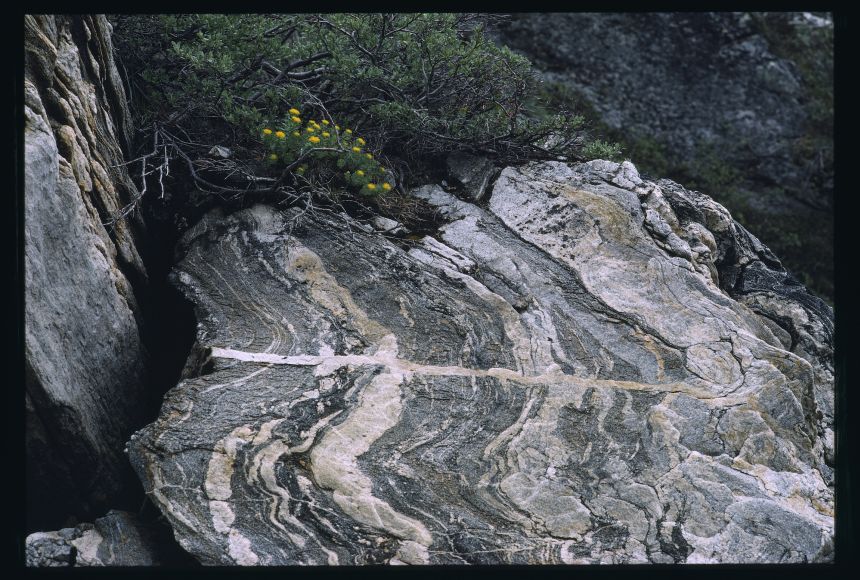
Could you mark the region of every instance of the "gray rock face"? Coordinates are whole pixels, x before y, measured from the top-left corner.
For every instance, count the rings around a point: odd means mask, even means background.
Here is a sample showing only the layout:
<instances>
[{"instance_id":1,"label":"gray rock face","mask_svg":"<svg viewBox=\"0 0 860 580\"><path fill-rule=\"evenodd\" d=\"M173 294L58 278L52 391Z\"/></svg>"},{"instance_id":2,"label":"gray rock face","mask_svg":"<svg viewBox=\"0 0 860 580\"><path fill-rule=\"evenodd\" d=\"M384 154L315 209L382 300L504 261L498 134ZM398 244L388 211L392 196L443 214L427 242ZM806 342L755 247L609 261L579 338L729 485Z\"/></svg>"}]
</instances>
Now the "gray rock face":
<instances>
[{"instance_id":1,"label":"gray rock face","mask_svg":"<svg viewBox=\"0 0 860 580\"><path fill-rule=\"evenodd\" d=\"M430 185L415 192L442 211L448 221L437 236L407 244L343 225L343 220L304 216L288 236L290 216L263 204L228 216L214 211L185 234L174 279L196 306L199 342L184 379L167 395L158 420L132 436L127 451L149 494L171 523L181 545L205 565L358 564L777 562L829 561L832 557L833 486L826 458L832 396L831 313L806 300L804 290L763 283L783 271L765 247L733 222L723 207L670 182L644 182L632 166L599 161L572 167L552 162L502 171L485 211Z\"/></svg>"},{"instance_id":2,"label":"gray rock face","mask_svg":"<svg viewBox=\"0 0 860 580\"><path fill-rule=\"evenodd\" d=\"M541 68L547 81L563 84L582 99L625 146L634 162L660 166L652 171L709 185L715 198L743 212L749 224L758 223L793 268L815 279L818 291L832 294L833 199L832 130L825 127L832 124L832 47L814 39L833 29L833 21L806 13L723 13L618 13L517 14L499 34L500 40L525 54ZM801 232L803 244L787 232ZM812 245L815 257L806 257Z\"/></svg>"},{"instance_id":3,"label":"gray rock face","mask_svg":"<svg viewBox=\"0 0 860 580\"><path fill-rule=\"evenodd\" d=\"M143 421L139 415L146 355L139 336L140 312L135 293L146 280L146 271L136 248L141 224L133 219L110 232L103 224L111 213L129 202L137 192L123 166L127 112L121 84L112 60L109 26L104 17L27 16L25 22L26 73L25 86L25 329L27 388L27 437L28 515L37 518L31 525L43 525L37 513L75 514L80 518L105 511L132 474L121 449L131 430Z\"/></svg>"},{"instance_id":4,"label":"gray rock face","mask_svg":"<svg viewBox=\"0 0 860 580\"><path fill-rule=\"evenodd\" d=\"M112 510L104 517L96 519L94 524L85 523L72 528L66 528L53 532L40 532L29 535L25 542L26 565L32 567L147 566L162 564L158 555L159 549L155 533L148 527L138 522L134 515L126 512Z\"/></svg>"},{"instance_id":5,"label":"gray rock face","mask_svg":"<svg viewBox=\"0 0 860 580\"><path fill-rule=\"evenodd\" d=\"M801 76L795 63L777 56L748 13L573 13L548 15L536 13L517 15L502 33L503 40L526 52L547 70L547 79L561 80L583 94L608 125L638 135L650 134L666 144L667 154L688 162L701 153L700 148L711 145L725 159L757 164L757 174L750 176L758 181L792 184L799 189L807 169L791 158L791 143L803 136L806 111ZM794 27L816 27L800 14L772 14L772 19L790 19ZM550 17L554 26L545 26Z\"/></svg>"}]
</instances>

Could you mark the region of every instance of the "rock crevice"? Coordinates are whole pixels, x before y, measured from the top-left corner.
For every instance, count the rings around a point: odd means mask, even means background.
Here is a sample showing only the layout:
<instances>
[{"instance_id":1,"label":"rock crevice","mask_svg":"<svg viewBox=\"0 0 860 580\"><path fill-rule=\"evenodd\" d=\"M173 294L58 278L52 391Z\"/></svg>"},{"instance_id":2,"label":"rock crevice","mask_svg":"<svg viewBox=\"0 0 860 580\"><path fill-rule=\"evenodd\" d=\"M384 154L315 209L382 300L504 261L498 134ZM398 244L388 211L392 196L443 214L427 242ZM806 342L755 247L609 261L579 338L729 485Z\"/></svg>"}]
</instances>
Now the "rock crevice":
<instances>
[{"instance_id":1,"label":"rock crevice","mask_svg":"<svg viewBox=\"0 0 860 580\"><path fill-rule=\"evenodd\" d=\"M24 247L27 429L26 433L27 531L53 529L100 517L110 508L139 509L142 491L122 449L129 435L154 415L153 398L160 404L159 380L176 384L170 347L181 348L187 317L178 301L160 290L167 272L158 248L162 242L145 223L139 210L112 225L106 225L119 209L140 199L141 194L130 178L126 162L130 155L131 123L124 90L113 60L109 24L104 16L25 15L24 22L25 45L24 106ZM169 330L161 320L170 317Z\"/></svg>"}]
</instances>

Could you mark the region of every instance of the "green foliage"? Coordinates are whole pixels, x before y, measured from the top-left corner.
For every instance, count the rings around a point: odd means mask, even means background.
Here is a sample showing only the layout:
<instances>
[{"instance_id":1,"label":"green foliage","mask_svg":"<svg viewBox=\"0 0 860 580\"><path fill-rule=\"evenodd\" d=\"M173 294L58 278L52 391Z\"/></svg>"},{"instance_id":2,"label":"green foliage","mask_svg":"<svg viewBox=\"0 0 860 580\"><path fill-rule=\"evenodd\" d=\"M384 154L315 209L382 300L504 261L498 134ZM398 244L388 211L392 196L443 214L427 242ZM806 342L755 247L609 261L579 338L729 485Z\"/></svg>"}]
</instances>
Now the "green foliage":
<instances>
[{"instance_id":1,"label":"green foliage","mask_svg":"<svg viewBox=\"0 0 860 580\"><path fill-rule=\"evenodd\" d=\"M586 159L600 159L617 160L620 158L622 150L618 143L598 139L589 142L583 147L582 154Z\"/></svg>"},{"instance_id":2,"label":"green foliage","mask_svg":"<svg viewBox=\"0 0 860 580\"><path fill-rule=\"evenodd\" d=\"M598 120L599 116L585 100L566 84L562 82L543 82L529 101L530 109L536 117L543 119L553 118L555 111L579 111L587 114L591 120L587 125L585 116L581 114L575 116L572 120L576 129L584 129L588 126L588 134L600 133L605 134L611 133L608 127L603 126ZM623 149L620 143L608 139L594 138L590 139L583 137L577 156L584 160L605 159L621 162Z\"/></svg>"},{"instance_id":3,"label":"green foliage","mask_svg":"<svg viewBox=\"0 0 860 580\"><path fill-rule=\"evenodd\" d=\"M487 17L461 14L415 14L185 15L141 15L113 17L116 44L132 80L138 120L143 126L155 124L181 134L191 143L228 145L241 158L259 158L259 130L273 119L290 119L289 108L296 107L315 119L336 118L381 146L379 155L419 172L442 156L458 150L487 155L503 163L564 156L580 156L583 118L568 111L535 115L533 105L540 85L528 60L489 40L484 33ZM357 171L345 161L344 171ZM314 154L316 162L326 157ZM592 144L591 151L603 146Z\"/></svg>"}]
</instances>

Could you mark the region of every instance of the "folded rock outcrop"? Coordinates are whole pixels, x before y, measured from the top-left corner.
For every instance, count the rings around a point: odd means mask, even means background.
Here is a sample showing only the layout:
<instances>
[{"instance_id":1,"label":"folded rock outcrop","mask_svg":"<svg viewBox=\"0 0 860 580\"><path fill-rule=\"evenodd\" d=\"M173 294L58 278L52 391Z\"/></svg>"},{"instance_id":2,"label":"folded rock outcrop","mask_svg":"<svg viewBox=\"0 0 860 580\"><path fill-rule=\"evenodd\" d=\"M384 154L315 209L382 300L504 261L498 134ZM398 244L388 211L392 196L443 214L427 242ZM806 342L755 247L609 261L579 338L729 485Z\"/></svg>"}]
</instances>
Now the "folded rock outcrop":
<instances>
[{"instance_id":1,"label":"folded rock outcrop","mask_svg":"<svg viewBox=\"0 0 860 580\"><path fill-rule=\"evenodd\" d=\"M131 437L128 453L151 498L168 518L181 545L205 565L706 562L802 562L831 560L833 524L832 441L832 311L787 278L778 261L715 202L668 181L643 182L632 165L598 161L572 166L551 162L504 170L492 188L487 210L460 200L434 185L413 192L438 208L448 221L434 238L393 241L326 214L297 216L262 204L227 216L215 210L185 234L173 278L197 309L198 341L182 381L168 393L158 419Z\"/></svg>"}]
</instances>

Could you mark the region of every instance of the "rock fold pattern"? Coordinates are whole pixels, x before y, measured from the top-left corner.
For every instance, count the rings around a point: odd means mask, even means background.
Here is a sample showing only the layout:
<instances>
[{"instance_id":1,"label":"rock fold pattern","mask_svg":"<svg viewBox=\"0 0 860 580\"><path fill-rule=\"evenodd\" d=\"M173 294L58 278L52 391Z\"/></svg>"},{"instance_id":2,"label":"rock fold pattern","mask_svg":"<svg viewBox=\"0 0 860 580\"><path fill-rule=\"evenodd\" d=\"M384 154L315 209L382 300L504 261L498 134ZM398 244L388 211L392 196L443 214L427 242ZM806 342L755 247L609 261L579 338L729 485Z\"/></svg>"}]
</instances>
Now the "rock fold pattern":
<instances>
[{"instance_id":1,"label":"rock fold pattern","mask_svg":"<svg viewBox=\"0 0 860 580\"><path fill-rule=\"evenodd\" d=\"M181 545L206 565L767 562L829 561L832 557L832 312L798 287L782 284L780 263L714 201L669 182L643 181L632 165L598 161L577 165L546 163L505 169L492 187L487 210L456 198L435 185L413 192L437 207L448 221L433 238L393 241L323 214L300 217L262 204L230 215L213 211L184 235L173 279L194 303L199 323L197 344L182 381L168 393L158 419L131 437L127 451L150 496L169 520Z\"/></svg>"}]
</instances>

